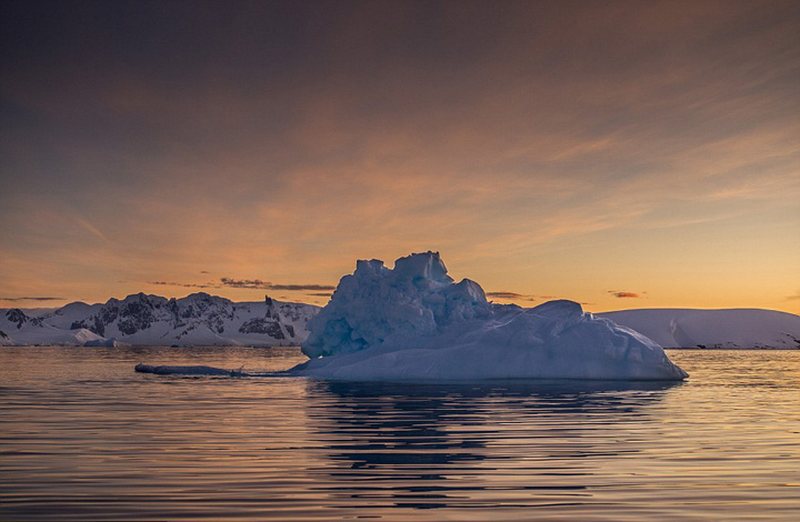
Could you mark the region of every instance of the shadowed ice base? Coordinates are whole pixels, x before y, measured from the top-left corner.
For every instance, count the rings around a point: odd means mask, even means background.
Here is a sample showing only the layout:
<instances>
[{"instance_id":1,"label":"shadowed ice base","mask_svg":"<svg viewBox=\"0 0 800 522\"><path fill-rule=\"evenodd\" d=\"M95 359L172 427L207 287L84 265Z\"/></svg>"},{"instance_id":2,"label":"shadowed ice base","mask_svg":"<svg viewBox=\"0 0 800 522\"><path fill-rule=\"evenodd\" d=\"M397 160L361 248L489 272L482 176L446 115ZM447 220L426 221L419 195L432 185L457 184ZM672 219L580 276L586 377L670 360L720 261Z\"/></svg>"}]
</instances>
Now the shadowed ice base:
<instances>
[{"instance_id":1,"label":"shadowed ice base","mask_svg":"<svg viewBox=\"0 0 800 522\"><path fill-rule=\"evenodd\" d=\"M497 386L505 386L516 392L578 392L595 391L664 390L679 384L683 381L586 379L499 379L434 381L430 380L410 379L391 381L383 383L373 381L360 383L370 391L383 390L389 392L401 390L408 394L408 384L415 384L413 389L424 390L431 388L476 390L475 385L492 389ZM135 366L135 372L166 376L210 376L243 378L298 377L292 370L272 372L248 372L241 369L227 369L201 365L149 365L140 363ZM338 384L346 389L348 381L341 381L311 378L311 379ZM354 389L358 389L359 381L353 381Z\"/></svg>"}]
</instances>

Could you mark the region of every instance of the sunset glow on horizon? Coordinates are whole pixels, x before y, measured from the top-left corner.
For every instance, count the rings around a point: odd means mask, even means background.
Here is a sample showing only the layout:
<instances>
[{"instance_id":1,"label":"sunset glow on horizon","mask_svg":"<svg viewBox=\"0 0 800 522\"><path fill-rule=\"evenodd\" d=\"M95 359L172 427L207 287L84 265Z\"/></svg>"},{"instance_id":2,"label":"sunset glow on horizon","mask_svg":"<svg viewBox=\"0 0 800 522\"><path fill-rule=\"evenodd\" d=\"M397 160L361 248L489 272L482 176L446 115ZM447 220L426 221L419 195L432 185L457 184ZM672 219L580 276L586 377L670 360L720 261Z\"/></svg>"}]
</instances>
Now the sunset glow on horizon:
<instances>
[{"instance_id":1,"label":"sunset glow on horizon","mask_svg":"<svg viewBox=\"0 0 800 522\"><path fill-rule=\"evenodd\" d=\"M575 299L591 311L662 307L765 308L800 313L800 9L797 2L699 2L631 2L241 3L231 10L212 2L109 2L2 4L2 190L0 194L0 307L50 307L76 300L98 302L139 292L176 297L201 290L236 300L261 300L264 296L323 305L342 275L353 272L356 259L394 260L412 252L439 250L453 277L476 280L494 300L530 306L555 298Z\"/></svg>"}]
</instances>

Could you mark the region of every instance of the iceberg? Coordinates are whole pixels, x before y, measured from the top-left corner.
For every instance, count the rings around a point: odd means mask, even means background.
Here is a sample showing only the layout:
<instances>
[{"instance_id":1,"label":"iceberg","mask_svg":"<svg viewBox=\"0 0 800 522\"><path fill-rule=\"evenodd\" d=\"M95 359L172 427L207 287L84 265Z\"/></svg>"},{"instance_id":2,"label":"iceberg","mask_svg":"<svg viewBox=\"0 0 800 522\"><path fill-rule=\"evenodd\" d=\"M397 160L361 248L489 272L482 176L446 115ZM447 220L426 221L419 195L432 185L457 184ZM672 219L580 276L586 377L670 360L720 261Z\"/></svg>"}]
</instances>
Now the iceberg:
<instances>
[{"instance_id":1,"label":"iceberg","mask_svg":"<svg viewBox=\"0 0 800 522\"><path fill-rule=\"evenodd\" d=\"M397 259L392 270L379 260L359 260L354 273L343 277L328 304L309 323L309 335L300 347L310 359L287 372L292 375L338 380L438 380L512 379L651 380L683 380L688 374L670 361L662 347L640 333L584 311L578 303L565 300L551 301L531 309L489 302L479 284L466 278L455 283L438 253L429 251Z\"/></svg>"}]
</instances>

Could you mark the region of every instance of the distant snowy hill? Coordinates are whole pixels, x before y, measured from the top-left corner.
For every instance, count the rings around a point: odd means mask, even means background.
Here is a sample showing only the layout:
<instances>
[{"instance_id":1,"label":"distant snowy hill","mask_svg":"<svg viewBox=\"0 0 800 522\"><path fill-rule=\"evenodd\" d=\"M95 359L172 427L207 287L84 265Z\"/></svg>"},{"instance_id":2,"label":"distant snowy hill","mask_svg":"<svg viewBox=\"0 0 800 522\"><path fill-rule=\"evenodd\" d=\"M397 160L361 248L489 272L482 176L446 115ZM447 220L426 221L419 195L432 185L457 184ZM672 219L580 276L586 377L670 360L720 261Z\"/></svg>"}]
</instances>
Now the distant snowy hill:
<instances>
[{"instance_id":1,"label":"distant snowy hill","mask_svg":"<svg viewBox=\"0 0 800 522\"><path fill-rule=\"evenodd\" d=\"M637 309L596 314L639 332L665 347L696 348L780 348L785 349L800 348L800 316L783 312L759 309L734 309L712 310L684 309Z\"/></svg>"},{"instance_id":2,"label":"distant snowy hill","mask_svg":"<svg viewBox=\"0 0 800 522\"><path fill-rule=\"evenodd\" d=\"M227 299L203 293L197 293L178 299L138 293L122 300L112 299L103 304L72 303L55 310L0 309L0 345L23 345L42 344L112 346L116 343L139 345L249 345L256 346L297 345L307 337L307 321L318 312L318 307L305 304L281 302L267 298L261 302L235 303Z\"/></svg>"},{"instance_id":3,"label":"distant snowy hill","mask_svg":"<svg viewBox=\"0 0 800 522\"><path fill-rule=\"evenodd\" d=\"M313 305L275 301L268 298L260 302L233 302L225 298L199 293L176 299L138 293L121 300L111 299L103 304L72 303L57 309L0 309L0 345L64 345L113 346L117 344L194 346L201 345L248 345L257 346L300 345L308 335L307 323L320 309ZM687 309L640 309L595 314L641 333L664 347L703 348L800 348L800 316L783 312L755 309L707 310Z\"/></svg>"}]
</instances>

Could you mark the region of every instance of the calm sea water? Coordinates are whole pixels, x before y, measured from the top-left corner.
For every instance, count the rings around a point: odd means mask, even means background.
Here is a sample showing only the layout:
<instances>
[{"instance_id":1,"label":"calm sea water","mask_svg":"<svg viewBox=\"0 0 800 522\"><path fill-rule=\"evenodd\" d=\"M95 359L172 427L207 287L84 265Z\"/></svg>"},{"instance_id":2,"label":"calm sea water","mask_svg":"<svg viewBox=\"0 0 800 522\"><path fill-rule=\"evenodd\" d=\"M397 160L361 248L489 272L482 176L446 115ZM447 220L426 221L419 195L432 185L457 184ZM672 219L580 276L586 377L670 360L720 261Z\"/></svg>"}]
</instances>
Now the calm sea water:
<instances>
[{"instance_id":1,"label":"calm sea water","mask_svg":"<svg viewBox=\"0 0 800 522\"><path fill-rule=\"evenodd\" d=\"M800 515L800 351L671 351L670 356L691 373L691 380L676 385L574 384L507 382L437 385L334 383L296 378L231 378L156 376L133 373L134 363L202 364L254 370L282 370L304 359L296 349L215 348L194 349L154 348L0 348L0 519L5 520L323 520L665 520L798 519Z\"/></svg>"}]
</instances>

